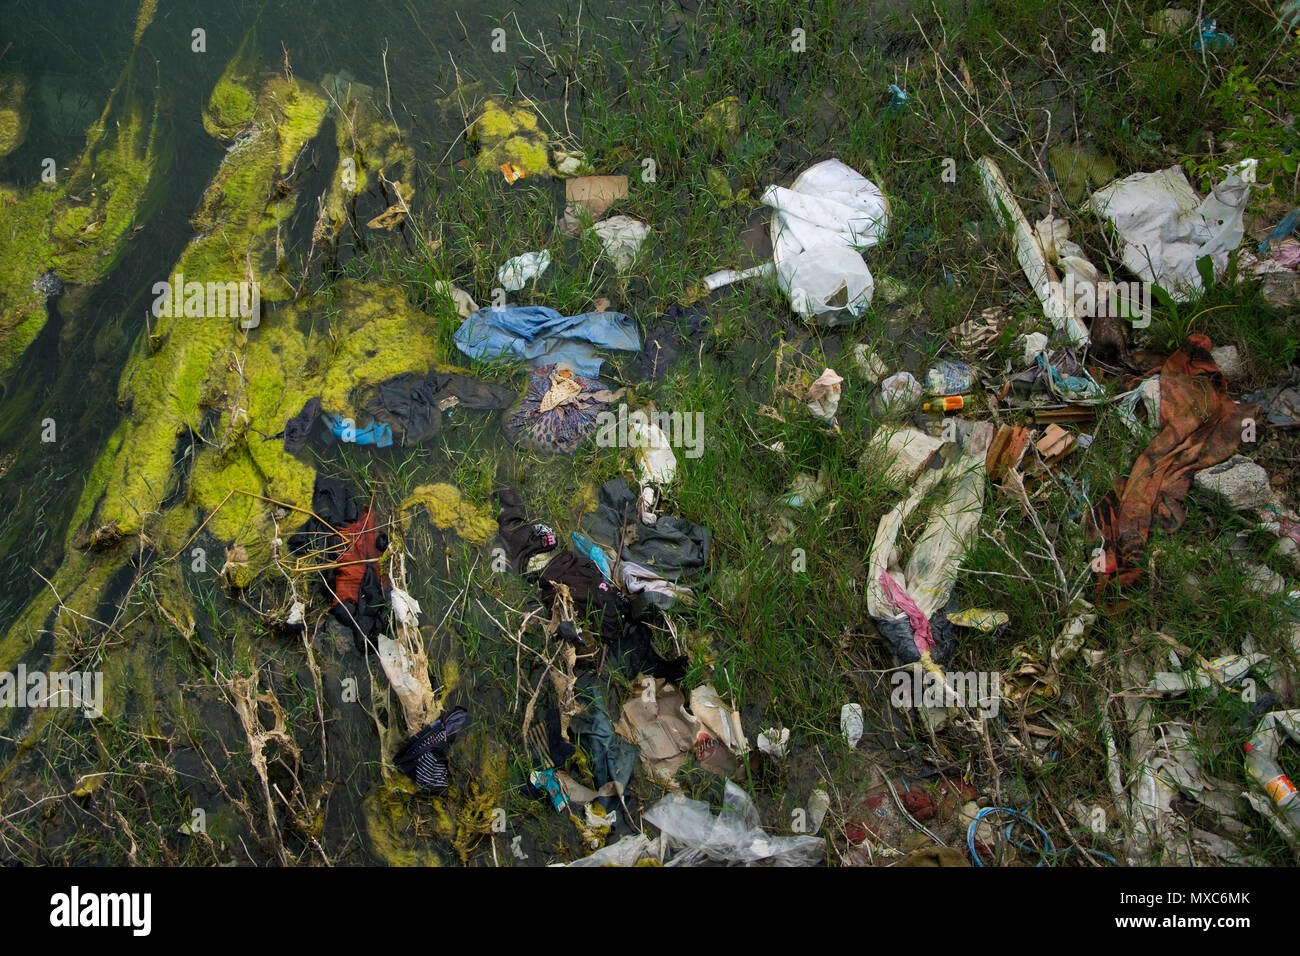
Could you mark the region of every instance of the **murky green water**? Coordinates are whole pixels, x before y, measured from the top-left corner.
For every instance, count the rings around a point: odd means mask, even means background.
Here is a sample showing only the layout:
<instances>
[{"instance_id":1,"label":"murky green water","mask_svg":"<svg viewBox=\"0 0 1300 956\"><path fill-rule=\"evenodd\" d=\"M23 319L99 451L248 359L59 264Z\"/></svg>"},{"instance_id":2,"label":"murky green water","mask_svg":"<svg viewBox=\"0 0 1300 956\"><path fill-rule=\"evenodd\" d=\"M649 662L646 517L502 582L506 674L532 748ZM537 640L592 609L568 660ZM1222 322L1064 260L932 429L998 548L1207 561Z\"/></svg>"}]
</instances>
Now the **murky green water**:
<instances>
[{"instance_id":1,"label":"murky green water","mask_svg":"<svg viewBox=\"0 0 1300 956\"><path fill-rule=\"evenodd\" d=\"M0 408L0 499L6 503L0 525L0 634L7 630L63 563L65 539L89 472L126 413L116 402L122 370L146 331L154 283L166 280L194 233L189 220L225 157L226 145L205 133L200 116L216 81L251 30L262 71L285 70L313 83L337 73L374 88L414 146L419 166L449 165L464 153L463 118L450 97L460 82L482 81L487 92L533 98L563 110L564 80L548 63L554 37L608 15L626 16L618 4L548 2L523 5L497 0L473 4L262 4L161 3L132 58L137 0L109 2L8 4L1 71L20 72L28 81L31 122L23 145L0 161L0 181L26 188L38 182L47 157L63 172L85 148L86 131L123 77L158 116L159 163L120 259L93 288L48 300L49 320L14 368ZM207 747L240 745L230 706L210 686L191 683L195 663L164 629L144 619L131 629L135 646L122 651L122 706L128 714L171 739L169 762L193 805L226 807L214 816L212 832L235 833L242 823L214 789L203 743L176 747L176 736L213 728ZM508 482L523 478L499 427L470 422L448 431L440 447L409 450L340 449L315 440L309 451L321 468L365 473L368 458L402 471L424 483L489 472ZM381 751L372 720L357 708L329 727L329 761L309 742L301 754L302 765L326 764L329 814L324 830L329 859L368 859L359 809ZM442 566L412 568L410 590L425 599L429 625L444 619L459 637L436 645L435 670L476 651L479 629L457 627L468 617L487 628L488 618L464 598L463 586L483 556L451 535L423 527L411 533L412 549L442 557ZM195 639L227 663L248 651L249 615L212 581L184 572L184 585L201 607ZM338 163L330 119L312 145L315 167L299 186L305 198L283 232L290 260L310 245L315 202ZM308 690L295 697L285 687L311 687L300 645L274 649L277 686L291 717L309 725L315 700ZM463 674L461 691L489 715L503 712L514 676L504 659L481 674ZM320 662L328 693L355 665L344 645ZM136 569L128 564L99 596L104 607L128 595ZM9 760L22 736L21 721L11 724L0 743L0 759ZM52 642L46 634L25 655L29 667L48 659ZM195 540L218 554L223 544L205 533ZM70 842L78 824L71 818L56 825ZM493 51L494 30L505 30L505 52ZM574 135L582 131L577 109L565 114ZM205 53L193 50L195 29L204 30ZM178 730L172 715L183 710L189 723ZM246 759L235 753L231 767L246 772ZM341 265L359 250L343 244ZM93 851L72 849L74 858L96 858ZM58 438L42 441L52 420Z\"/></svg>"},{"instance_id":2,"label":"murky green water","mask_svg":"<svg viewBox=\"0 0 1300 956\"><path fill-rule=\"evenodd\" d=\"M224 155L225 146L203 132L200 113L224 67L254 25L261 64L274 68L287 54L294 74L316 80L328 73L346 72L362 83L391 91L393 114L417 145L419 161L437 160L456 148L462 125L460 114L444 101L455 89L458 69L463 80L482 80L490 90L512 89L545 101L556 94L539 74L548 72L544 59L519 39L557 33L579 23L579 4L555 2L520 4L491 0L477 4L315 3L309 13L293 3L240 4L164 3L142 39L141 77L154 72L164 137L172 144L166 168L154 187L153 210L113 271L95 289L90 301L74 318L61 314L59 298L50 300L51 319L19 365L0 411L0 459L13 458L0 483L6 511L0 536L0 630L6 629L42 582L27 570L32 566L48 576L61 560L61 542L88 469L119 419L114 401L120 370L148 312L153 282L165 280L192 233L188 220ZM26 186L38 182L46 156L62 167L75 160L84 146L86 126L99 115L130 54L137 7L135 0L111 2L6 4L9 46L0 67L27 76L34 109L25 143L0 162L0 181ZM289 248L301 247L311 231L311 209L295 221ZM319 167L327 177L335 162L329 136L321 135ZM57 423L58 441L41 443L41 423L51 417ZM584 1L581 15L591 21L614 8ZM493 29L508 30L505 52L492 52ZM206 53L192 52L194 29L206 30Z\"/></svg>"}]
</instances>

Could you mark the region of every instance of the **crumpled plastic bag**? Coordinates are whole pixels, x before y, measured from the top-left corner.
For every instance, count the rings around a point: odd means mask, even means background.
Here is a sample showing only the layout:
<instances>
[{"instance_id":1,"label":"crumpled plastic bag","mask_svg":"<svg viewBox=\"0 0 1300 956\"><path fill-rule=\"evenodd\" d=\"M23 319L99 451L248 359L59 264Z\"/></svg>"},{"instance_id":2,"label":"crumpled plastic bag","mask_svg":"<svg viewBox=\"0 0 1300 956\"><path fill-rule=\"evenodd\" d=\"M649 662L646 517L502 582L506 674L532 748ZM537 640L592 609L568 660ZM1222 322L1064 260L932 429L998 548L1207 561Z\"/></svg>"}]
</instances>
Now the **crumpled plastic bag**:
<instances>
[{"instance_id":1,"label":"crumpled plastic bag","mask_svg":"<svg viewBox=\"0 0 1300 956\"><path fill-rule=\"evenodd\" d=\"M870 305L874 289L874 280L861 255L852 249L832 246L822 246L795 254L776 262L777 284L789 298L793 309L802 317L829 316L833 313L847 311L849 318L856 317ZM827 324L834 325L843 320L827 318Z\"/></svg>"},{"instance_id":2,"label":"crumpled plastic bag","mask_svg":"<svg viewBox=\"0 0 1300 956\"><path fill-rule=\"evenodd\" d=\"M498 269L497 276L498 280L507 291L518 291L523 289L529 281L542 275L551 265L551 257L548 250L526 253L509 259Z\"/></svg>"},{"instance_id":3,"label":"crumpled plastic bag","mask_svg":"<svg viewBox=\"0 0 1300 956\"><path fill-rule=\"evenodd\" d=\"M980 520L984 496L986 454L994 431L991 422L969 423L959 421L960 443L946 443L945 467L925 470L911 487L908 495L880 519L869 557L867 603L868 613L904 662L911 663L929 651L935 663L941 663L952 650L951 623L937 612L949 602L960 564ZM902 525L908 515L936 488L941 496L904 564L900 544Z\"/></svg>"},{"instance_id":4,"label":"crumpled plastic bag","mask_svg":"<svg viewBox=\"0 0 1300 956\"><path fill-rule=\"evenodd\" d=\"M761 202L775 209L771 229L775 262L808 250L831 246L852 249L868 248L882 242L888 223L888 203L878 186L838 159L831 159L805 169L788 189L772 185L762 194Z\"/></svg>"},{"instance_id":5,"label":"crumpled plastic bag","mask_svg":"<svg viewBox=\"0 0 1300 956\"><path fill-rule=\"evenodd\" d=\"M631 267L645 239L650 233L650 227L644 223L626 216L614 216L596 223L591 230L600 238L606 255L620 272L627 272Z\"/></svg>"},{"instance_id":6,"label":"crumpled plastic bag","mask_svg":"<svg viewBox=\"0 0 1300 956\"><path fill-rule=\"evenodd\" d=\"M803 401L814 417L827 424L833 424L837 412L841 395L843 378L832 369L826 368L821 374L808 388L803 397Z\"/></svg>"},{"instance_id":7,"label":"crumpled plastic bag","mask_svg":"<svg viewBox=\"0 0 1300 956\"><path fill-rule=\"evenodd\" d=\"M723 806L716 817L707 803L690 799L680 794L670 794L645 812L643 819L661 830L661 845L674 855L665 861L665 866L689 866L709 862L733 865L816 866L824 860L825 846L823 839L815 836L771 836L762 829L752 798L731 780L725 783Z\"/></svg>"},{"instance_id":8,"label":"crumpled plastic bag","mask_svg":"<svg viewBox=\"0 0 1300 956\"><path fill-rule=\"evenodd\" d=\"M920 400L923 394L923 387L910 372L900 372L885 378L880 384L880 389L873 401L873 409L880 418L904 415L911 406Z\"/></svg>"},{"instance_id":9,"label":"crumpled plastic bag","mask_svg":"<svg viewBox=\"0 0 1300 956\"><path fill-rule=\"evenodd\" d=\"M1247 159L1223 169L1229 174L1202 200L1178 165L1151 173L1140 173L1118 180L1095 192L1090 199L1093 210L1113 223L1121 241L1121 257L1125 266L1145 281L1157 283L1179 302L1203 291L1203 282L1196 262L1209 255L1217 278L1223 275L1230 253L1238 247L1244 235L1244 215L1256 175L1257 159Z\"/></svg>"},{"instance_id":10,"label":"crumpled plastic bag","mask_svg":"<svg viewBox=\"0 0 1300 956\"><path fill-rule=\"evenodd\" d=\"M942 440L910 427L882 426L870 439L859 461L859 467L866 469L877 470L883 466L885 477L891 484L904 485L910 482L921 470L933 455L943 444Z\"/></svg>"},{"instance_id":11,"label":"crumpled plastic bag","mask_svg":"<svg viewBox=\"0 0 1300 956\"><path fill-rule=\"evenodd\" d=\"M858 251L881 242L888 222L888 203L878 186L836 158L814 165L799 175L789 189L773 185L764 192L760 201L774 209L771 231L778 285L791 300L794 310L805 318L843 312L854 318L870 304L874 289L872 276ZM828 324L837 324L841 317L825 319Z\"/></svg>"},{"instance_id":12,"label":"crumpled plastic bag","mask_svg":"<svg viewBox=\"0 0 1300 956\"><path fill-rule=\"evenodd\" d=\"M568 867L599 867L608 866L629 867L639 865L660 865L662 858L661 840L657 839L652 840L643 834L632 834L602 848L587 856L568 863L556 863L551 866Z\"/></svg>"},{"instance_id":13,"label":"crumpled plastic bag","mask_svg":"<svg viewBox=\"0 0 1300 956\"><path fill-rule=\"evenodd\" d=\"M653 421L646 421L639 417L629 418L628 429L629 444L635 449L640 481L644 484L652 484L662 487L670 485L676 476L677 462L668 437Z\"/></svg>"}]
</instances>

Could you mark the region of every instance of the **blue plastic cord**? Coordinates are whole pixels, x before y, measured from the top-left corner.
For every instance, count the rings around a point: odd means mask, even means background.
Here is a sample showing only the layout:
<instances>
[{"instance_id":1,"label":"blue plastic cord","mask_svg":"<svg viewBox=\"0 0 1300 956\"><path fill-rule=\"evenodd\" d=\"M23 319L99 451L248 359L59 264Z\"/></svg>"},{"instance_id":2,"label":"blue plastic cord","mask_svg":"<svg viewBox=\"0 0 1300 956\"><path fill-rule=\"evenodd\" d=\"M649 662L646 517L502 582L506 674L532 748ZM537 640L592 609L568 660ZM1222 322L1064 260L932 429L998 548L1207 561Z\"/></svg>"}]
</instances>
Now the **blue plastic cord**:
<instances>
[{"instance_id":1,"label":"blue plastic cord","mask_svg":"<svg viewBox=\"0 0 1300 956\"><path fill-rule=\"evenodd\" d=\"M1043 838L1045 846L1040 852L1039 868L1044 865L1044 857L1048 855L1055 856L1056 850L1053 842L1047 832L1028 816L1020 811L1005 807L990 807L979 810L968 830L967 839L969 852L977 867L985 867L974 847L974 839L978 823L985 817L995 813L1004 813L1015 817L1003 833L1003 837L1014 846L1023 850L1036 849L1011 840L1011 832L1017 821L1024 821L1034 828Z\"/></svg>"}]
</instances>

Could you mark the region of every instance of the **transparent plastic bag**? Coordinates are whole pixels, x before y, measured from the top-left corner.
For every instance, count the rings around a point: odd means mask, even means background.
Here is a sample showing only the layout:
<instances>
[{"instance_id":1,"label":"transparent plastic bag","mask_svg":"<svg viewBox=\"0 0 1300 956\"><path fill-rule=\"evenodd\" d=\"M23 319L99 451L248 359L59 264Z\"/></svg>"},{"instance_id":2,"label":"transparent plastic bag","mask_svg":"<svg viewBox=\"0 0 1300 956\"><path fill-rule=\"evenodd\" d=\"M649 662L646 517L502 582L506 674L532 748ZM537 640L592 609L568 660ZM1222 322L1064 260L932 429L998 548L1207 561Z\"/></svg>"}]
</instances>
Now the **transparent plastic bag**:
<instances>
[{"instance_id":1,"label":"transparent plastic bag","mask_svg":"<svg viewBox=\"0 0 1300 956\"><path fill-rule=\"evenodd\" d=\"M716 817L707 803L690 799L680 794L671 794L645 812L644 819L659 829L663 846L675 851L665 866L688 866L707 861L736 865L815 866L824 861L825 845L822 838L811 836L773 837L760 828L758 814L751 796L729 779L725 785L723 805Z\"/></svg>"}]
</instances>

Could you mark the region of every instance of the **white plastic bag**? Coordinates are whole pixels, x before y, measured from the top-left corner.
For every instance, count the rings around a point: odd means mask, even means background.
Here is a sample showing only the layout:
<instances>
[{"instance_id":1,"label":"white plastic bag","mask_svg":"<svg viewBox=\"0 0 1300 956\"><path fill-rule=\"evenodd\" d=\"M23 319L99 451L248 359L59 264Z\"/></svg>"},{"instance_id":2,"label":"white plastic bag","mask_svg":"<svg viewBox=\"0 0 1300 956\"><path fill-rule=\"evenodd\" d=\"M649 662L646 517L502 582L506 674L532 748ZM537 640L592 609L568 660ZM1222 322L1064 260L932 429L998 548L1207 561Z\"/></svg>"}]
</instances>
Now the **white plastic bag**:
<instances>
[{"instance_id":1,"label":"white plastic bag","mask_svg":"<svg viewBox=\"0 0 1300 956\"><path fill-rule=\"evenodd\" d=\"M521 291L529 281L538 277L545 272L551 263L550 251L543 251L526 253L507 260L498 270L497 279L507 291Z\"/></svg>"},{"instance_id":2,"label":"white plastic bag","mask_svg":"<svg viewBox=\"0 0 1300 956\"><path fill-rule=\"evenodd\" d=\"M665 861L665 866L688 866L707 861L738 865L816 866L824 860L826 849L822 838L810 836L772 837L761 828L757 811L750 796L732 781L726 780L722 809L715 818L707 803L690 799L680 794L670 794L645 812L643 819L661 830L661 847L675 850L672 858Z\"/></svg>"},{"instance_id":3,"label":"white plastic bag","mask_svg":"<svg viewBox=\"0 0 1300 956\"><path fill-rule=\"evenodd\" d=\"M789 298L793 309L804 318L846 311L849 318L858 316L870 304L874 290L874 280L861 255L853 249L840 246L822 246L803 251L777 261L776 266L778 285ZM828 319L829 324L837 324L837 319Z\"/></svg>"},{"instance_id":4,"label":"white plastic bag","mask_svg":"<svg viewBox=\"0 0 1300 956\"><path fill-rule=\"evenodd\" d=\"M614 216L593 225L592 230L601 240L606 255L620 272L627 272L631 267L645 239L650 234L650 228L644 223L626 216Z\"/></svg>"},{"instance_id":5,"label":"white plastic bag","mask_svg":"<svg viewBox=\"0 0 1300 956\"><path fill-rule=\"evenodd\" d=\"M770 230L778 284L789 298L795 311L805 318L847 311L849 317L856 317L870 303L874 289L872 275L857 250L873 246L882 240L888 223L888 203L878 186L836 158L814 165L799 175L789 189L770 185L760 200L775 210Z\"/></svg>"},{"instance_id":6,"label":"white plastic bag","mask_svg":"<svg viewBox=\"0 0 1300 956\"><path fill-rule=\"evenodd\" d=\"M1239 245L1244 234L1243 219L1257 167L1256 159L1247 159L1223 169L1229 174L1203 201L1178 166L1151 173L1140 173L1118 180L1095 192L1090 200L1093 210L1112 222L1121 240L1121 257L1124 265L1144 280L1161 285L1176 301L1183 301L1204 289L1196 261L1210 255L1216 277L1223 275L1230 253Z\"/></svg>"},{"instance_id":7,"label":"white plastic bag","mask_svg":"<svg viewBox=\"0 0 1300 956\"><path fill-rule=\"evenodd\" d=\"M877 245L883 238L888 222L888 204L880 188L858 172L837 159L831 159L810 167L799 175L789 189L771 185L762 195L761 201L775 210L771 228L775 262L805 251L826 246L861 249Z\"/></svg>"}]
</instances>

